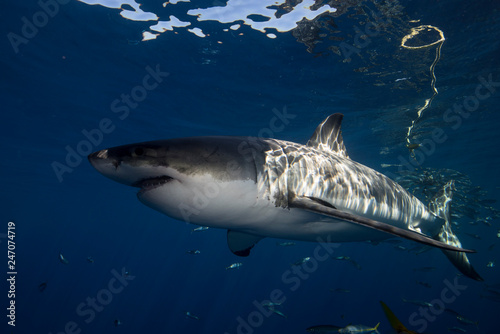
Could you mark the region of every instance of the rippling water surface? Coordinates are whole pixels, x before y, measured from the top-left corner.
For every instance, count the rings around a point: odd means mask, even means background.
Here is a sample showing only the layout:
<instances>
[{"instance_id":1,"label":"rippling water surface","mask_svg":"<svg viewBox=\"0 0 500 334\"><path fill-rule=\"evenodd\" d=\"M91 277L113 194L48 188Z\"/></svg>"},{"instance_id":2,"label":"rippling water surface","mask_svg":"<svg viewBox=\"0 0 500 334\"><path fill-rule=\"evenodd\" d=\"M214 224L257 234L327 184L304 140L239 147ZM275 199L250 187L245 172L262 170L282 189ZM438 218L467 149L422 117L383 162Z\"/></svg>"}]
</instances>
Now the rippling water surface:
<instances>
[{"instance_id":1,"label":"rippling water surface","mask_svg":"<svg viewBox=\"0 0 500 334\"><path fill-rule=\"evenodd\" d=\"M4 256L1 303L5 333L302 333L310 326L328 324L344 327L349 324L380 325L379 332L388 333L391 328L378 301L383 300L410 331L439 332L496 333L500 298L498 266L500 226L497 200L499 196L498 111L500 93L499 46L500 15L495 1L290 1L223 1L45 0L24 2L6 1L0 14L3 37L0 48L2 110L0 128L2 134L0 240L1 253L8 253L8 221L15 222L15 286L6 283L8 259ZM426 203L444 184L454 178L457 187L452 205L454 228L464 246L479 251L469 258L486 281L480 283L459 275L439 250L422 249L416 244L396 239L376 245L365 243L346 243L332 246L331 259L315 259L317 244L298 242L291 246L278 245L287 240L263 239L248 258L238 258L227 250L225 230L193 231L197 226L171 219L143 206L135 197L135 190L103 178L87 163L86 154L107 147L155 139L212 135L235 135L272 137L305 144L323 118L335 112L344 113L343 136L349 157L390 176ZM15 327L8 324L9 304L15 302ZM275 306L260 306L265 300L282 302ZM308 256L315 261L293 266ZM236 262L239 269L225 269ZM6 295L14 287L15 297Z\"/></svg>"}]
</instances>

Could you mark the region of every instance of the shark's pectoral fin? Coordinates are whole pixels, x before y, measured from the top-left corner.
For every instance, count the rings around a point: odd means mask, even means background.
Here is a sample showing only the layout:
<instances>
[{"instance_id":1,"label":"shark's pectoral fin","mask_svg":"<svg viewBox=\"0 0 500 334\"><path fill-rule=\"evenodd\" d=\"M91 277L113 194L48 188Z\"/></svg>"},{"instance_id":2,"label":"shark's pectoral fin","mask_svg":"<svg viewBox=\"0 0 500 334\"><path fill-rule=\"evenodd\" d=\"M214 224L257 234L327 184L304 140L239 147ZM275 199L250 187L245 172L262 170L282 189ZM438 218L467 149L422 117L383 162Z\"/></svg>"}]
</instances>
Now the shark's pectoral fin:
<instances>
[{"instance_id":1,"label":"shark's pectoral fin","mask_svg":"<svg viewBox=\"0 0 500 334\"><path fill-rule=\"evenodd\" d=\"M338 219L350 222L384 232L400 237L428 245L451 251L456 251L472 253L476 251L460 248L431 238L423 234L400 228L384 223L336 209L332 207L321 204L319 201L306 197L295 197L289 201L289 206L295 208L299 208Z\"/></svg>"},{"instance_id":2,"label":"shark's pectoral fin","mask_svg":"<svg viewBox=\"0 0 500 334\"><path fill-rule=\"evenodd\" d=\"M238 231L228 230L227 233L227 240L228 246L232 253L238 256L245 257L249 256L251 250L255 245L259 241L265 237L250 234Z\"/></svg>"}]
</instances>

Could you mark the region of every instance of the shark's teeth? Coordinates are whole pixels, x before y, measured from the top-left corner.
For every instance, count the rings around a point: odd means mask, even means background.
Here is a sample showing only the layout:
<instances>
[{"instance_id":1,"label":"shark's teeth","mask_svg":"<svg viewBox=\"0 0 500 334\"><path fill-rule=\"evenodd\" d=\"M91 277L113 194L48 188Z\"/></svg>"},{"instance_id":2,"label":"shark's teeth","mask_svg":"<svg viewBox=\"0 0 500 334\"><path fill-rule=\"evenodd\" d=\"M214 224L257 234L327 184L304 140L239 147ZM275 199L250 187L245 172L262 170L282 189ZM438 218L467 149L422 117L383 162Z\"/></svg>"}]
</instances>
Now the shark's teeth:
<instances>
[{"instance_id":1,"label":"shark's teeth","mask_svg":"<svg viewBox=\"0 0 500 334\"><path fill-rule=\"evenodd\" d=\"M143 179L137 182L135 182L133 186L141 188L141 191L153 189L163 185L174 179L168 176L158 176L160 177L155 177Z\"/></svg>"}]
</instances>

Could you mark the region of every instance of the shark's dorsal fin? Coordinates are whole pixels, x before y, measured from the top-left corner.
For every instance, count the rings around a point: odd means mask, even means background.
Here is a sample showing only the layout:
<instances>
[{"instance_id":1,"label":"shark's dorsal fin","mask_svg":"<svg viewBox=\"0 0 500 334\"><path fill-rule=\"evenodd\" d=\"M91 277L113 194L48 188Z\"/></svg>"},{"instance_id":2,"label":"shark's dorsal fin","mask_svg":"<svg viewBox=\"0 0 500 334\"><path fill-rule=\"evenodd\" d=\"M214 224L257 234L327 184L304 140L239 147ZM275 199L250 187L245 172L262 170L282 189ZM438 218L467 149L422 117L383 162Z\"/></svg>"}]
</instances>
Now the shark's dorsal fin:
<instances>
[{"instance_id":1,"label":"shark's dorsal fin","mask_svg":"<svg viewBox=\"0 0 500 334\"><path fill-rule=\"evenodd\" d=\"M343 118L343 114L337 113L329 116L318 126L306 145L325 151L330 151L342 156L348 158L342 136L341 131L341 123Z\"/></svg>"},{"instance_id":2,"label":"shark's dorsal fin","mask_svg":"<svg viewBox=\"0 0 500 334\"><path fill-rule=\"evenodd\" d=\"M264 237L241 232L232 230L227 230L227 240L228 246L233 254L238 256L245 257L249 256L251 250L255 245L259 241Z\"/></svg>"}]
</instances>

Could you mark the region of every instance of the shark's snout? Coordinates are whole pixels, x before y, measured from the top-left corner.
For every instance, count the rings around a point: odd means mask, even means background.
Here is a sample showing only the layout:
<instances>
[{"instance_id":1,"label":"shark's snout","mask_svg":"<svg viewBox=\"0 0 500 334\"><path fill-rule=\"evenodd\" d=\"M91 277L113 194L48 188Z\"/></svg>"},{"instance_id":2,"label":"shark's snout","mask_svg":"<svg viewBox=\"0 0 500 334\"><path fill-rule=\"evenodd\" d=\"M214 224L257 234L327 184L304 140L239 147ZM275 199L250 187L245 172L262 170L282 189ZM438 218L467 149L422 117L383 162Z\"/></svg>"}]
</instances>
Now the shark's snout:
<instances>
[{"instance_id":1,"label":"shark's snout","mask_svg":"<svg viewBox=\"0 0 500 334\"><path fill-rule=\"evenodd\" d=\"M144 157L144 152L146 149L140 146L132 145L118 147L105 149L89 154L88 159L92 166L100 173L110 179L129 186L141 188L144 192L163 185L174 179L166 173L165 164L162 167L149 156ZM150 155L155 153L149 150Z\"/></svg>"},{"instance_id":2,"label":"shark's snout","mask_svg":"<svg viewBox=\"0 0 500 334\"><path fill-rule=\"evenodd\" d=\"M108 166L113 165L116 167L118 165L118 161L109 157L108 149L104 149L104 150L97 151L88 155L88 159L92 166L102 173L104 172L103 168L107 168Z\"/></svg>"},{"instance_id":3,"label":"shark's snout","mask_svg":"<svg viewBox=\"0 0 500 334\"><path fill-rule=\"evenodd\" d=\"M88 160L92 163L95 161L102 159L107 159L108 157L108 150L106 149L98 151L97 151L88 155Z\"/></svg>"},{"instance_id":4,"label":"shark's snout","mask_svg":"<svg viewBox=\"0 0 500 334\"><path fill-rule=\"evenodd\" d=\"M121 167L122 161L117 157L111 155L108 149L102 149L104 150L97 151L88 155L88 159L91 164L98 172L107 177L113 180L123 184L131 186L133 183L139 181L133 177L131 179L130 175L124 174Z\"/></svg>"},{"instance_id":5,"label":"shark's snout","mask_svg":"<svg viewBox=\"0 0 500 334\"><path fill-rule=\"evenodd\" d=\"M107 176L107 174L112 170L109 169L113 166L115 170L119 163L116 159L110 158L107 149L103 150L97 151L88 155L88 159L92 166L101 173Z\"/></svg>"}]
</instances>

